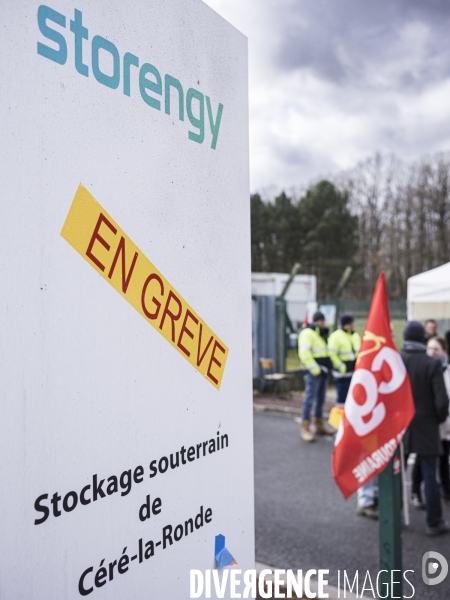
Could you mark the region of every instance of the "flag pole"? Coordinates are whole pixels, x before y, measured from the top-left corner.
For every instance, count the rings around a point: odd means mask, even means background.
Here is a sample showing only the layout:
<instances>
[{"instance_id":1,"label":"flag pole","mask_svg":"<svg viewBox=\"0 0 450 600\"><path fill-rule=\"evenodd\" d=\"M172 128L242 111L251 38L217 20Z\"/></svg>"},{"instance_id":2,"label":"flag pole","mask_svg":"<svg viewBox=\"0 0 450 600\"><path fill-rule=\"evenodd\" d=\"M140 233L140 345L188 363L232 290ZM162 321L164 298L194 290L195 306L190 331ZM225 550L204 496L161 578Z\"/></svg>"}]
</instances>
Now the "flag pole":
<instances>
[{"instance_id":1,"label":"flag pole","mask_svg":"<svg viewBox=\"0 0 450 600\"><path fill-rule=\"evenodd\" d=\"M399 448L397 448L392 459L378 477L379 485L379 549L380 583L388 585L384 589L389 590L386 598L402 598L402 553L401 530L401 478L402 468Z\"/></svg>"},{"instance_id":2,"label":"flag pole","mask_svg":"<svg viewBox=\"0 0 450 600\"><path fill-rule=\"evenodd\" d=\"M401 466L402 479L403 501L403 507L404 521L406 526L410 525L409 505L408 500L408 492L406 484L406 470L407 466L405 462L404 445L402 440L400 444Z\"/></svg>"}]
</instances>

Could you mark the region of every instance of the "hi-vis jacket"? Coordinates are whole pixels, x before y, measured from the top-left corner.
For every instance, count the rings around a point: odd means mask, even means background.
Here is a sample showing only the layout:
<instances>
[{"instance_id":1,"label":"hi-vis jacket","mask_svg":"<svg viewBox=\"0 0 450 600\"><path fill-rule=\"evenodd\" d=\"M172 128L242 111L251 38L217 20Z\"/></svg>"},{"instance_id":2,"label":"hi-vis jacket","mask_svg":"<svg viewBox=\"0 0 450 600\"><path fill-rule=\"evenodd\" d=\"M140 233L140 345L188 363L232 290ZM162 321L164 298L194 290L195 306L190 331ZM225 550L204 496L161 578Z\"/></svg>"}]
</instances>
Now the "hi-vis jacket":
<instances>
[{"instance_id":1,"label":"hi-vis jacket","mask_svg":"<svg viewBox=\"0 0 450 600\"><path fill-rule=\"evenodd\" d=\"M321 365L329 370L332 367L326 341L328 330L326 329L321 331L319 327L315 327L310 324L301 331L298 341L298 348L300 361L305 369L307 369L314 377L322 373Z\"/></svg>"},{"instance_id":2,"label":"hi-vis jacket","mask_svg":"<svg viewBox=\"0 0 450 600\"><path fill-rule=\"evenodd\" d=\"M338 329L332 333L328 339L328 348L330 357L334 368L333 375L336 377L351 377L354 371L357 354L359 352L361 341L360 335L356 332L353 333L342 329Z\"/></svg>"}]
</instances>

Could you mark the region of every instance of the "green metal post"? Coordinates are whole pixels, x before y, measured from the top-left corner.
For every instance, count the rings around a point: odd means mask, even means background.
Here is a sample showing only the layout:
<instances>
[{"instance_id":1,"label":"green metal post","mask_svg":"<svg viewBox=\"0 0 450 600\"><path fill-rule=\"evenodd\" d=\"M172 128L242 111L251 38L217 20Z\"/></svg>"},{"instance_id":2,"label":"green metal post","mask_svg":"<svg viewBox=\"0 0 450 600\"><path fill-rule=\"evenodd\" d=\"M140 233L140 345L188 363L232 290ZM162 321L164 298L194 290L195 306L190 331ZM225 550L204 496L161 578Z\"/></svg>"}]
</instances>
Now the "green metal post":
<instances>
[{"instance_id":1,"label":"green metal post","mask_svg":"<svg viewBox=\"0 0 450 600\"><path fill-rule=\"evenodd\" d=\"M378 476L379 492L379 561L381 573L379 579L381 594L389 599L402 598L402 552L401 529L401 498L402 494L401 481L401 464L399 448L396 452L384 471ZM389 589L389 594L385 595Z\"/></svg>"},{"instance_id":2,"label":"green metal post","mask_svg":"<svg viewBox=\"0 0 450 600\"><path fill-rule=\"evenodd\" d=\"M335 331L338 327L340 312L340 305L339 298L335 296L333 296L332 300L332 304L336 305L335 306L335 314L334 325L334 329Z\"/></svg>"},{"instance_id":3,"label":"green metal post","mask_svg":"<svg viewBox=\"0 0 450 600\"><path fill-rule=\"evenodd\" d=\"M352 273L353 269L351 266L347 266L344 271L340 279L336 289L332 296L332 303L336 305L336 310L334 328L337 329L338 322L339 316L339 299L342 292L346 286Z\"/></svg>"},{"instance_id":4,"label":"green metal post","mask_svg":"<svg viewBox=\"0 0 450 600\"><path fill-rule=\"evenodd\" d=\"M300 263L295 263L291 270L290 276L289 277L281 293L278 297L282 299L284 299L293 281L301 266Z\"/></svg>"},{"instance_id":5,"label":"green metal post","mask_svg":"<svg viewBox=\"0 0 450 600\"><path fill-rule=\"evenodd\" d=\"M278 297L276 300L276 355L275 368L278 373L285 373L286 349L286 301L282 298Z\"/></svg>"},{"instance_id":6,"label":"green metal post","mask_svg":"<svg viewBox=\"0 0 450 600\"><path fill-rule=\"evenodd\" d=\"M285 373L286 369L286 319L287 315L286 310L286 304L285 297L294 279L300 268L300 263L295 263L292 268L290 275L280 295L276 299L276 353L275 368L278 373Z\"/></svg>"}]
</instances>

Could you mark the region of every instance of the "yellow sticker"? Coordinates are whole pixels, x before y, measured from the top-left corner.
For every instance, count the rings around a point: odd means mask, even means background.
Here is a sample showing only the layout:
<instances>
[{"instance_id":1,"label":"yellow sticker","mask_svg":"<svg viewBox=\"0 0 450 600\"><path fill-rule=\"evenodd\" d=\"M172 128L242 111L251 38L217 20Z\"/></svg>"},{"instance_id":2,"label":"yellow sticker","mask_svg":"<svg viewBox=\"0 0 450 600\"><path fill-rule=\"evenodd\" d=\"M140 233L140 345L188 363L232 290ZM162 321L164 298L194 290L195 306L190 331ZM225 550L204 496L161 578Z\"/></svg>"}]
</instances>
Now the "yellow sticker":
<instances>
[{"instance_id":1,"label":"yellow sticker","mask_svg":"<svg viewBox=\"0 0 450 600\"><path fill-rule=\"evenodd\" d=\"M229 350L225 345L101 206L84 186L80 184L61 232L62 237L116 290L192 365L216 388L220 389L222 379Z\"/></svg>"},{"instance_id":2,"label":"yellow sticker","mask_svg":"<svg viewBox=\"0 0 450 600\"><path fill-rule=\"evenodd\" d=\"M329 416L328 422L331 426L337 430L344 415L344 407L342 406L334 406L331 410Z\"/></svg>"}]
</instances>

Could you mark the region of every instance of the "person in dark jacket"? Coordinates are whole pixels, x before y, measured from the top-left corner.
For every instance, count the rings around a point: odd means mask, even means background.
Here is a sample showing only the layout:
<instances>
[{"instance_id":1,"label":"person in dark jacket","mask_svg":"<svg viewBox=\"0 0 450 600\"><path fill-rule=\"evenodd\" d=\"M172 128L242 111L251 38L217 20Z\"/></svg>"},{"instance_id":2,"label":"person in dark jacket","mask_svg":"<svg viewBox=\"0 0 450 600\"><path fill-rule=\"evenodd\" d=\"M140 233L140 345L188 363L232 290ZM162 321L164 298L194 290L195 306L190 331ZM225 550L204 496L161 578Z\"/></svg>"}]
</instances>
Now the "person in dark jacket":
<instances>
[{"instance_id":1,"label":"person in dark jacket","mask_svg":"<svg viewBox=\"0 0 450 600\"><path fill-rule=\"evenodd\" d=\"M439 485L436 475L437 457L442 454L442 445L440 439L439 424L445 421L448 414L449 401L445 386L440 363L426 354L425 337L425 331L423 325L415 320L407 323L403 334L404 342L401 348L401 355L409 375L416 413L404 437L405 454L416 453L420 462L426 497L426 535L438 535L450 531L450 525L443 519Z\"/></svg>"}]
</instances>

